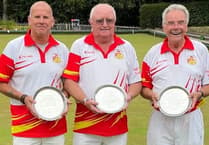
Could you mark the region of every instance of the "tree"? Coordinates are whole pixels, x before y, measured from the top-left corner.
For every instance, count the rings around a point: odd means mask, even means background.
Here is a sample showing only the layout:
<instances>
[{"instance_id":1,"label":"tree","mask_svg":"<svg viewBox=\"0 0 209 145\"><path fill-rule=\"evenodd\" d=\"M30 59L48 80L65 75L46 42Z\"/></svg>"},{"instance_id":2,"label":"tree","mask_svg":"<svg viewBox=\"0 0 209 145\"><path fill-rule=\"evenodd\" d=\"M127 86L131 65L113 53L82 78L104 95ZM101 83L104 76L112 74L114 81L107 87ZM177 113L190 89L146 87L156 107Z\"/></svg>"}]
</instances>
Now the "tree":
<instances>
[{"instance_id":1,"label":"tree","mask_svg":"<svg viewBox=\"0 0 209 145\"><path fill-rule=\"evenodd\" d=\"M7 12L7 0L3 0L3 20L7 20L8 19Z\"/></svg>"}]
</instances>

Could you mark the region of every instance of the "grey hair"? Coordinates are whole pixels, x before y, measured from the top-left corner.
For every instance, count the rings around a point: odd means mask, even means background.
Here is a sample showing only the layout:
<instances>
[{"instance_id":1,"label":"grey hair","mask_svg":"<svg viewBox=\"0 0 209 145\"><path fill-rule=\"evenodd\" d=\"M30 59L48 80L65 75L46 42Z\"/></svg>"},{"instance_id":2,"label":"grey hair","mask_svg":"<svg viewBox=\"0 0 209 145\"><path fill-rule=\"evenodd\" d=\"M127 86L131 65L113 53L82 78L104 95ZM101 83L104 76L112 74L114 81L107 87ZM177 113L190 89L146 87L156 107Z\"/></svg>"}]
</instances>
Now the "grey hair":
<instances>
[{"instance_id":1,"label":"grey hair","mask_svg":"<svg viewBox=\"0 0 209 145\"><path fill-rule=\"evenodd\" d=\"M162 16L162 24L165 24L165 18L167 13L173 10L180 10L184 12L186 17L186 23L188 26L189 20L189 12L187 8L183 5L179 4L172 4L170 5L163 11Z\"/></svg>"},{"instance_id":2,"label":"grey hair","mask_svg":"<svg viewBox=\"0 0 209 145\"><path fill-rule=\"evenodd\" d=\"M106 6L112 9L113 13L113 15L116 21L116 12L114 8L112 8L114 7L107 3L100 3L98 4L97 4L91 9L89 19L92 19L95 9L99 6L103 6L101 5Z\"/></svg>"}]
</instances>

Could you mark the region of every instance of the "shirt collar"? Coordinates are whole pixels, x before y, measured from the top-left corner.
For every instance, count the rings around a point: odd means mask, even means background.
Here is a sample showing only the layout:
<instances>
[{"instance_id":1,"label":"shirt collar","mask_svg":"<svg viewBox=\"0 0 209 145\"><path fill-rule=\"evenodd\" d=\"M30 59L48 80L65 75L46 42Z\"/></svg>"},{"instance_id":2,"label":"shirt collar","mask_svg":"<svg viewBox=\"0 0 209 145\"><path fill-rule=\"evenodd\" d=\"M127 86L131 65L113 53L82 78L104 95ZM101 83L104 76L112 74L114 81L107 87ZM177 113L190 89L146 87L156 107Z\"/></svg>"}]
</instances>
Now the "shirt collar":
<instances>
[{"instance_id":1,"label":"shirt collar","mask_svg":"<svg viewBox=\"0 0 209 145\"><path fill-rule=\"evenodd\" d=\"M191 41L188 36L185 36L185 43L182 49L185 49L194 50L194 47ZM168 46L168 38L165 38L162 45L161 50L161 54L165 53L170 51L170 48Z\"/></svg>"},{"instance_id":2,"label":"shirt collar","mask_svg":"<svg viewBox=\"0 0 209 145\"><path fill-rule=\"evenodd\" d=\"M31 35L31 30L30 30L25 34L24 41L25 46L29 46L36 45L35 41L32 39L30 33ZM59 43L55 40L51 34L49 36L48 45L52 46L59 45Z\"/></svg>"},{"instance_id":3,"label":"shirt collar","mask_svg":"<svg viewBox=\"0 0 209 145\"><path fill-rule=\"evenodd\" d=\"M90 45L97 46L96 41L95 43L94 37L92 33L90 33L90 34L86 36L85 41L84 39L85 43L86 43ZM122 39L115 35L114 36L114 44L117 45L115 46L120 45L125 43Z\"/></svg>"}]
</instances>

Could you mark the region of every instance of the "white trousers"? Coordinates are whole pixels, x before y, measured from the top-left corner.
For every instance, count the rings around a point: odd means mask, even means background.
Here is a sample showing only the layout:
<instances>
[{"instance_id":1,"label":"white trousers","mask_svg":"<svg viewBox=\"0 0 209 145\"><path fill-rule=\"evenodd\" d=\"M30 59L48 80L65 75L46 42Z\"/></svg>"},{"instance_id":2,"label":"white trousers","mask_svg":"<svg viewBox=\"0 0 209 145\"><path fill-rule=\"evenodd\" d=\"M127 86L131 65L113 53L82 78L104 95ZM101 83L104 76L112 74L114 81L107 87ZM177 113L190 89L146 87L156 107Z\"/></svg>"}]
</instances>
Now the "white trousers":
<instances>
[{"instance_id":1,"label":"white trousers","mask_svg":"<svg viewBox=\"0 0 209 145\"><path fill-rule=\"evenodd\" d=\"M119 135L108 137L94 135L78 133L74 133L73 141L73 145L126 145L127 143L127 133Z\"/></svg>"},{"instance_id":2,"label":"white trousers","mask_svg":"<svg viewBox=\"0 0 209 145\"><path fill-rule=\"evenodd\" d=\"M147 139L147 145L203 145L204 139L204 129L202 112L198 109L196 110L179 117L168 117L162 114L161 112L154 110L151 117L148 130Z\"/></svg>"},{"instance_id":3,"label":"white trousers","mask_svg":"<svg viewBox=\"0 0 209 145\"><path fill-rule=\"evenodd\" d=\"M60 135L58 136L53 137L41 138L31 138L19 137L13 136L13 145L64 145L64 135Z\"/></svg>"}]
</instances>

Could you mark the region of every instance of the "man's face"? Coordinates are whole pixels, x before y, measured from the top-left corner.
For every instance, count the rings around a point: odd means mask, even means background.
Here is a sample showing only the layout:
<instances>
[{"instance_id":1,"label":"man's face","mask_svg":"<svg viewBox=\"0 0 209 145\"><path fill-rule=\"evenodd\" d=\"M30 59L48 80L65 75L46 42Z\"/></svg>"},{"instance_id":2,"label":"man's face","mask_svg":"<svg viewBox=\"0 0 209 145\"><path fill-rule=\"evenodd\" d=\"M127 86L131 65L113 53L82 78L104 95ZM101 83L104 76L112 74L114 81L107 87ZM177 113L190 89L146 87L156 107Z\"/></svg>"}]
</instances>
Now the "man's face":
<instances>
[{"instance_id":1,"label":"man's face","mask_svg":"<svg viewBox=\"0 0 209 145\"><path fill-rule=\"evenodd\" d=\"M29 17L28 18L28 22L32 32L38 35L45 35L50 33L50 31L54 24L54 18L53 18L51 10L49 6L44 4L42 5L38 5L34 6L31 12Z\"/></svg>"},{"instance_id":2,"label":"man's face","mask_svg":"<svg viewBox=\"0 0 209 145\"><path fill-rule=\"evenodd\" d=\"M166 16L165 17L165 23L163 25L163 30L167 36L168 38L168 40L175 41L182 41L180 40L184 39L184 35L185 35L187 31L187 27L186 16L184 12L179 10L173 10L169 12L168 12Z\"/></svg>"},{"instance_id":3,"label":"man's face","mask_svg":"<svg viewBox=\"0 0 209 145\"><path fill-rule=\"evenodd\" d=\"M111 9L108 7L103 7L95 9L94 13L92 17L93 18L88 21L90 22L92 29L92 31L95 37L112 37L114 35L115 21L116 23L115 17L113 13L112 9Z\"/></svg>"}]
</instances>

